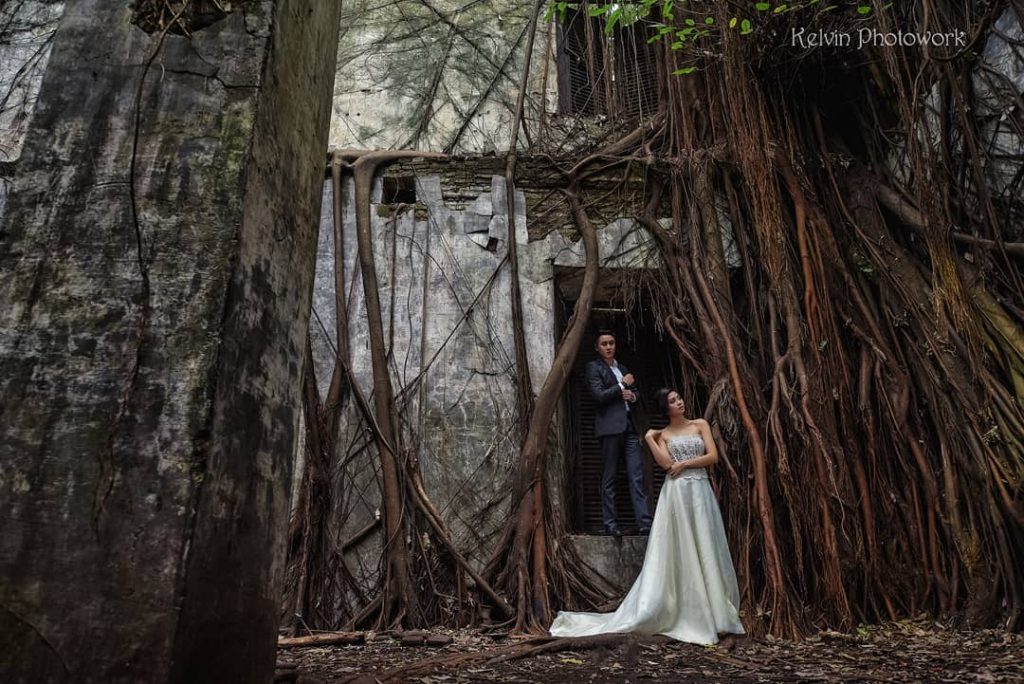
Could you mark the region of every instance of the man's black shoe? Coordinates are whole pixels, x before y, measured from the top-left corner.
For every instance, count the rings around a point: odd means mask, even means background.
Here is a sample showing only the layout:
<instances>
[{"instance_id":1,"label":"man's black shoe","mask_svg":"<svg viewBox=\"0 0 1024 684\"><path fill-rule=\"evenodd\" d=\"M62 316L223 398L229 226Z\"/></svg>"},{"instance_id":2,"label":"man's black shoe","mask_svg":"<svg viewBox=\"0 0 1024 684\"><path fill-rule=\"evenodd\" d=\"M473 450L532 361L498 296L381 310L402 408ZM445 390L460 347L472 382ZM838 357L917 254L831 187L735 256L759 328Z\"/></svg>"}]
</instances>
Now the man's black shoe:
<instances>
[{"instance_id":1,"label":"man's black shoe","mask_svg":"<svg viewBox=\"0 0 1024 684\"><path fill-rule=\"evenodd\" d=\"M624 535L621 529L617 527L607 527L606 530L606 534L611 536L620 537Z\"/></svg>"},{"instance_id":2,"label":"man's black shoe","mask_svg":"<svg viewBox=\"0 0 1024 684\"><path fill-rule=\"evenodd\" d=\"M650 534L651 528L649 527L643 527L638 530L638 534L640 535L644 535L645 536Z\"/></svg>"}]
</instances>

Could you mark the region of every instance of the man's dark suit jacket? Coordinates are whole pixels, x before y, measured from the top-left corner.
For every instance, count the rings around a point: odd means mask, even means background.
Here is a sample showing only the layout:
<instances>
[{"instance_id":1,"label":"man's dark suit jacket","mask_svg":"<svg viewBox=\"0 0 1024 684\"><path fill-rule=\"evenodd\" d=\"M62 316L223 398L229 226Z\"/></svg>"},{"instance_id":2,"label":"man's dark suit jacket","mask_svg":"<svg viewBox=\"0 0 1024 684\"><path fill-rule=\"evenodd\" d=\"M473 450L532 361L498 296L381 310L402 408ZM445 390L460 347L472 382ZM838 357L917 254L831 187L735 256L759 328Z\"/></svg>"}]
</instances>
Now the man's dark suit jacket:
<instances>
[{"instance_id":1,"label":"man's dark suit jacket","mask_svg":"<svg viewBox=\"0 0 1024 684\"><path fill-rule=\"evenodd\" d=\"M628 419L625 403L622 397L622 392L614 373L601 358L588 362L585 371L586 386L597 405L595 420L595 436L615 435L626 431ZM618 367L624 377L630 371L619 362Z\"/></svg>"}]
</instances>

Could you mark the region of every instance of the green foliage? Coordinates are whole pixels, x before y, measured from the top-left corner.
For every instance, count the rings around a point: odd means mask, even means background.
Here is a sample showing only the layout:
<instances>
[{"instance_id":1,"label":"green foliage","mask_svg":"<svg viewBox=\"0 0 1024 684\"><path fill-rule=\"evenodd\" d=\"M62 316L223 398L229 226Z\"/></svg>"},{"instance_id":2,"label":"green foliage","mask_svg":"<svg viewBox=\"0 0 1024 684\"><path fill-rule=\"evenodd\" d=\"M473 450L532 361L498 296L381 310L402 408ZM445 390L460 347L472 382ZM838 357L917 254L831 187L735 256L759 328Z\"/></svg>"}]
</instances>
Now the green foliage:
<instances>
[{"instance_id":1,"label":"green foliage","mask_svg":"<svg viewBox=\"0 0 1024 684\"><path fill-rule=\"evenodd\" d=\"M569 10L576 12L579 8L579 4L562 1L550 3L544 16L544 21L548 22L557 17L559 23L565 23L567 19ZM594 17L599 15L590 15Z\"/></svg>"},{"instance_id":2,"label":"green foliage","mask_svg":"<svg viewBox=\"0 0 1024 684\"><path fill-rule=\"evenodd\" d=\"M689 5L685 0L639 0L635 2L607 2L600 4L586 4L588 16L603 19L605 33L610 35L616 27L628 27L639 23L645 26L648 35L646 40L648 44L667 39L672 50L686 50L690 45L708 38L720 40L725 31L734 31L743 36L753 34L773 21L775 17L795 12L807 13L807 23L812 24L825 14L837 11L846 11L854 18L864 19L874 13L873 7L865 0L837 0L832 3L824 3L820 0L805 0L797 2L774 2L766 0L751 0L745 4L750 10L729 17L727 25L718 30L715 17ZM549 5L545 18L549 20L556 17L563 23L567 20L570 11L576 12L582 5L559 0ZM680 75L695 72L697 67L687 67L673 72ZM708 45L702 47L702 54L709 54ZM677 21L677 12L684 15ZM882 9L891 7L891 2ZM745 3L734 3L741 6Z\"/></svg>"}]
</instances>

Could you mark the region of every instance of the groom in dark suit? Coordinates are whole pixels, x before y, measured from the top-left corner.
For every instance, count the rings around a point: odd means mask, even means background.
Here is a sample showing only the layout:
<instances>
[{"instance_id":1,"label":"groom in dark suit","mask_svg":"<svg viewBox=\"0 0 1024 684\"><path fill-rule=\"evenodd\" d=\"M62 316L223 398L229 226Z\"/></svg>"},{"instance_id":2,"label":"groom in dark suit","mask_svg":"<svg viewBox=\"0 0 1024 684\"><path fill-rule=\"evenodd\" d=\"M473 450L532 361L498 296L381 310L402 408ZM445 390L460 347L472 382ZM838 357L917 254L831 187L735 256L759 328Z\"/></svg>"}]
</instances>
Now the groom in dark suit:
<instances>
[{"instance_id":1,"label":"groom in dark suit","mask_svg":"<svg viewBox=\"0 0 1024 684\"><path fill-rule=\"evenodd\" d=\"M602 329L597 336L595 346L599 358L588 363L585 372L587 388L596 402L595 435L599 440L603 462L603 472L601 488L603 520L606 533L618 536L622 534L615 516L615 480L620 457L625 457L629 488L638 529L641 534L649 533L652 520L646 497L639 439L633 423L634 406L637 398L634 378L627 368L615 361L616 341L614 333Z\"/></svg>"}]
</instances>

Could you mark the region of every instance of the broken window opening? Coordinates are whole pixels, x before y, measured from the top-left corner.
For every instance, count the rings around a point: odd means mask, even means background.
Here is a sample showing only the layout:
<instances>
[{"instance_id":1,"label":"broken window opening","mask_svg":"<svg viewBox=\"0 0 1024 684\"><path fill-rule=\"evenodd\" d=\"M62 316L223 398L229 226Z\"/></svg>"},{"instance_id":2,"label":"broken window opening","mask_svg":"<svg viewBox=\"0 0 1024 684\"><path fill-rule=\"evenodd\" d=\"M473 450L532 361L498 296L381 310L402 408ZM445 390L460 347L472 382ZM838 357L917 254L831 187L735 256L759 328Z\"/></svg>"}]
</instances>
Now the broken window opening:
<instances>
[{"instance_id":1,"label":"broken window opening","mask_svg":"<svg viewBox=\"0 0 1024 684\"><path fill-rule=\"evenodd\" d=\"M561 114L587 116L605 115L644 118L653 115L657 109L658 95L657 67L654 46L648 43L644 24L640 23L625 27L616 27L609 36L604 34L604 25L599 18L588 16L588 3L582 3L558 29L558 74L559 110Z\"/></svg>"},{"instance_id":2,"label":"broken window opening","mask_svg":"<svg viewBox=\"0 0 1024 684\"><path fill-rule=\"evenodd\" d=\"M385 176L382 180L382 193L381 204L415 204L417 200L415 177L412 175L401 175L397 176Z\"/></svg>"}]
</instances>

